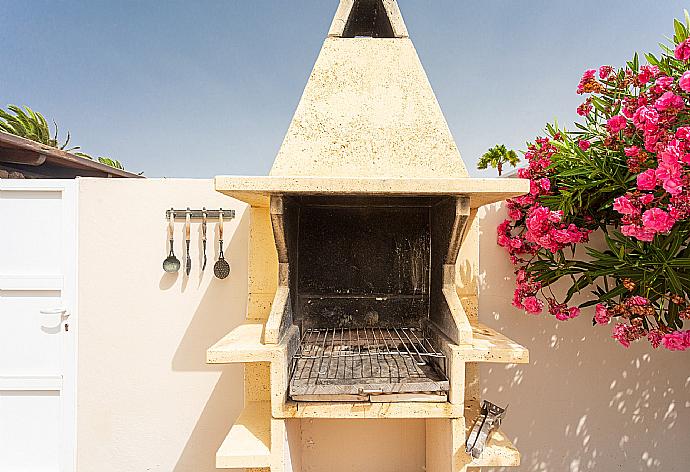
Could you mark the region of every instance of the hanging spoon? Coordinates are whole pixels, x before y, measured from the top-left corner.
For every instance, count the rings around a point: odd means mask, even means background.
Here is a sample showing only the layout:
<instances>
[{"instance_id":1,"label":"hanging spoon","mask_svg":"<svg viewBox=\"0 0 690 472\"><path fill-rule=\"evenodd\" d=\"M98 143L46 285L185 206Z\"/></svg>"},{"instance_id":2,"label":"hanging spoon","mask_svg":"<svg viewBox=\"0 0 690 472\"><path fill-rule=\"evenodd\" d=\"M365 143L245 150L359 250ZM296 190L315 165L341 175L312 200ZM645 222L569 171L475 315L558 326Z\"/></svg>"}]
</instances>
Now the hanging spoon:
<instances>
[{"instance_id":1,"label":"hanging spoon","mask_svg":"<svg viewBox=\"0 0 690 472\"><path fill-rule=\"evenodd\" d=\"M204 271L207 263L206 247L207 243L207 215L205 207L202 210L202 237L203 259L202 266L201 270Z\"/></svg>"},{"instance_id":2,"label":"hanging spoon","mask_svg":"<svg viewBox=\"0 0 690 472\"><path fill-rule=\"evenodd\" d=\"M186 275L190 274L191 267L190 244L191 211L191 209L187 208L185 220L185 232L186 254Z\"/></svg>"},{"instance_id":3,"label":"hanging spoon","mask_svg":"<svg viewBox=\"0 0 690 472\"><path fill-rule=\"evenodd\" d=\"M217 278L222 279L227 278L230 272L230 266L228 262L224 259L223 248L223 212L220 208L219 217L219 258L214 265L214 274Z\"/></svg>"},{"instance_id":4,"label":"hanging spoon","mask_svg":"<svg viewBox=\"0 0 690 472\"><path fill-rule=\"evenodd\" d=\"M172 207L169 216L169 223L168 228L170 248L170 252L167 258L163 262L163 268L165 272L172 273L179 271L181 265L180 262L174 254L174 213Z\"/></svg>"}]
</instances>

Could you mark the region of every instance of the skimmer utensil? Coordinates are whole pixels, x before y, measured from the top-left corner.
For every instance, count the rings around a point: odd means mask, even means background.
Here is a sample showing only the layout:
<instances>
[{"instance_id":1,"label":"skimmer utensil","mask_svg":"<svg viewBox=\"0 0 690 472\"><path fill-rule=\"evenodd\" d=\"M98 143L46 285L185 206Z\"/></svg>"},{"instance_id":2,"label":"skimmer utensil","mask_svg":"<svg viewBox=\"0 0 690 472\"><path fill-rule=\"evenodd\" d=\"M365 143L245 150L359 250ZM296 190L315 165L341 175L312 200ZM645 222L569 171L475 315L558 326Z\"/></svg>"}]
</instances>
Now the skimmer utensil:
<instances>
[{"instance_id":1,"label":"skimmer utensil","mask_svg":"<svg viewBox=\"0 0 690 472\"><path fill-rule=\"evenodd\" d=\"M186 275L190 274L191 267L190 244L191 236L190 238L191 220L191 209L187 208L185 220L185 233L186 255L186 265L185 269L186 271Z\"/></svg>"},{"instance_id":2,"label":"skimmer utensil","mask_svg":"<svg viewBox=\"0 0 690 472\"><path fill-rule=\"evenodd\" d=\"M179 271L181 264L179 260L174 254L174 216L173 209L171 209L169 219L169 223L168 227L170 250L168 257L163 261L163 268L165 272L172 273Z\"/></svg>"},{"instance_id":3,"label":"skimmer utensil","mask_svg":"<svg viewBox=\"0 0 690 472\"><path fill-rule=\"evenodd\" d=\"M219 257L214 266L214 274L217 278L222 279L227 278L230 272L230 267L229 263L225 260L223 250L223 212L220 208L218 225L219 231Z\"/></svg>"}]
</instances>

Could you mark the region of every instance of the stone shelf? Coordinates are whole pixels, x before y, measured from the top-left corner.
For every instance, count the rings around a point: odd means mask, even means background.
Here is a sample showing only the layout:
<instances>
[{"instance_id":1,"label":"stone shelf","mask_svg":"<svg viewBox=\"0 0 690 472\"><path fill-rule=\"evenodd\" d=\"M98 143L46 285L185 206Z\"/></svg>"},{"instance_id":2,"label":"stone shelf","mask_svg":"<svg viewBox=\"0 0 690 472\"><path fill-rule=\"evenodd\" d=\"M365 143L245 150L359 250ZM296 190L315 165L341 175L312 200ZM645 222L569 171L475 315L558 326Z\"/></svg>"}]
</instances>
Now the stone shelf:
<instances>
[{"instance_id":1,"label":"stone shelf","mask_svg":"<svg viewBox=\"0 0 690 472\"><path fill-rule=\"evenodd\" d=\"M483 324L472 324L473 339L471 345L467 346L462 345L458 346L458 350L461 351L460 358L467 362L484 362L507 363L529 363L529 354L528 349L502 334Z\"/></svg>"},{"instance_id":2,"label":"stone shelf","mask_svg":"<svg viewBox=\"0 0 690 472\"><path fill-rule=\"evenodd\" d=\"M358 178L336 177L252 177L216 176L215 187L217 191L247 203L254 207L269 207L270 195L319 195L384 196L438 196L465 195L470 198L470 207L473 208L529 193L529 181L524 179L438 178Z\"/></svg>"},{"instance_id":3,"label":"stone shelf","mask_svg":"<svg viewBox=\"0 0 690 472\"><path fill-rule=\"evenodd\" d=\"M207 363L214 364L235 363L268 362L273 360L276 352L276 345L267 345L262 343L264 328L264 323L246 323L239 326L234 329L215 344L207 350Z\"/></svg>"},{"instance_id":4,"label":"stone shelf","mask_svg":"<svg viewBox=\"0 0 690 472\"><path fill-rule=\"evenodd\" d=\"M274 408L274 418L327 418L331 419L406 418L461 418L464 412L462 405L458 405L447 402L438 403L430 402L388 402L384 403L372 402L299 402L287 401L277 412Z\"/></svg>"},{"instance_id":5,"label":"stone shelf","mask_svg":"<svg viewBox=\"0 0 690 472\"><path fill-rule=\"evenodd\" d=\"M216 468L262 468L270 466L270 440L271 436L270 425L270 402L248 402L218 450L216 456Z\"/></svg>"},{"instance_id":6,"label":"stone shelf","mask_svg":"<svg viewBox=\"0 0 690 472\"><path fill-rule=\"evenodd\" d=\"M502 431L499 429L492 434L487 443L480 458L472 460L468 465L470 467L501 467L518 466L520 463L520 453Z\"/></svg>"}]
</instances>

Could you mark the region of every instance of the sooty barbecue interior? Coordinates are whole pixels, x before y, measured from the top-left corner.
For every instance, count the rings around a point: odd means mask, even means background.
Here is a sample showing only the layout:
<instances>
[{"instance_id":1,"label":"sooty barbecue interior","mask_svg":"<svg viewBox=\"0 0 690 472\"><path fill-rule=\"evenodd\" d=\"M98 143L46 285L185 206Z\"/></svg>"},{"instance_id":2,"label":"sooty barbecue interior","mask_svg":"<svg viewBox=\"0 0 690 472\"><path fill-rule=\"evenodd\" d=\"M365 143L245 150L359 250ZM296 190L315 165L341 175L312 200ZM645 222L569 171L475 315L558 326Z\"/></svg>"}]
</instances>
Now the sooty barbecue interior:
<instances>
[{"instance_id":1,"label":"sooty barbecue interior","mask_svg":"<svg viewBox=\"0 0 690 472\"><path fill-rule=\"evenodd\" d=\"M304 196L285 199L284 220L288 251L295 253L290 268L293 320L301 330L300 344L293 358L291 369L290 396L297 401L324 400L375 400L376 395L396 395L400 398L419 398L428 401L445 401L449 385L444 354L435 346L429 333L429 315L433 306L431 292L433 284L433 231L444 199L424 197L324 197Z\"/></svg>"}]
</instances>

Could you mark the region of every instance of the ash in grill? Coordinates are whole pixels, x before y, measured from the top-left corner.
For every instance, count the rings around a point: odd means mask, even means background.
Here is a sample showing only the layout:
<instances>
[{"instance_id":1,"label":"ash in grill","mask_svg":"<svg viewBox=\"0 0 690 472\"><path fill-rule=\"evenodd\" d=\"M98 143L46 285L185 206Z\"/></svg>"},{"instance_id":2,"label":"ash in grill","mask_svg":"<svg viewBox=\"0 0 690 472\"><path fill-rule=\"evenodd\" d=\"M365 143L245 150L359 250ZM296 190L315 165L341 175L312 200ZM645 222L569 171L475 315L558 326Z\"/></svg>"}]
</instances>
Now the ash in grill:
<instances>
[{"instance_id":1,"label":"ash in grill","mask_svg":"<svg viewBox=\"0 0 690 472\"><path fill-rule=\"evenodd\" d=\"M304 196L281 199L280 219L274 218L274 225L283 228L286 251L290 252L289 279L293 322L301 328L300 342L292 360L289 396L296 401L368 401L390 401L394 399L444 401L450 385L446 375L446 356L433 340L430 313L438 308L432 295L434 289L439 293L444 250L448 244L447 238L440 238L437 251L432 250L432 234L443 229L444 209L454 205L453 200L426 197L408 198L369 197L365 198Z\"/></svg>"},{"instance_id":2,"label":"ash in grill","mask_svg":"<svg viewBox=\"0 0 690 472\"><path fill-rule=\"evenodd\" d=\"M445 355L436 351L422 331L416 328L349 328L309 329L305 331L298 350L293 359L293 376L291 384L292 399L308 399L316 395L348 395L361 396L375 394L403 394L425 392L444 392L448 390L448 379L434 367L434 361L440 362L445 372Z\"/></svg>"}]
</instances>

